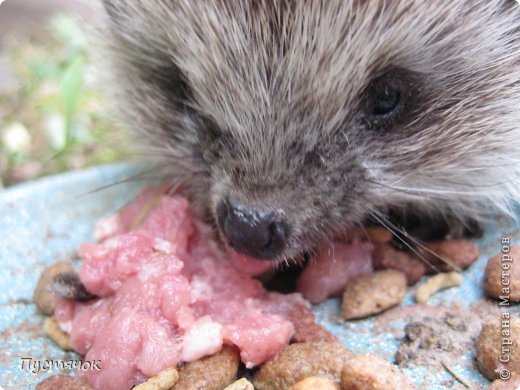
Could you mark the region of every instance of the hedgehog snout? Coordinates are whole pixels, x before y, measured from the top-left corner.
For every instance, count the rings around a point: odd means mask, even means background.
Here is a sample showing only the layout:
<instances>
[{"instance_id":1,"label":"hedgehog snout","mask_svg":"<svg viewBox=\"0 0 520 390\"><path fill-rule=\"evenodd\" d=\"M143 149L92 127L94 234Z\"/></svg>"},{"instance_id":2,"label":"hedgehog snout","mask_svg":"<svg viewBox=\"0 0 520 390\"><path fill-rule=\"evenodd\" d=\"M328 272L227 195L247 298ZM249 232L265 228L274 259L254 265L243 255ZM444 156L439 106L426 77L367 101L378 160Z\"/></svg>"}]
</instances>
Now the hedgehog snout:
<instances>
[{"instance_id":1,"label":"hedgehog snout","mask_svg":"<svg viewBox=\"0 0 520 390\"><path fill-rule=\"evenodd\" d=\"M287 245L288 233L288 225L284 218L284 211L279 209L273 210L258 210L253 207L225 198L217 205L217 222L222 233L230 246L243 254L263 260L270 260L275 258L283 252Z\"/></svg>"}]
</instances>

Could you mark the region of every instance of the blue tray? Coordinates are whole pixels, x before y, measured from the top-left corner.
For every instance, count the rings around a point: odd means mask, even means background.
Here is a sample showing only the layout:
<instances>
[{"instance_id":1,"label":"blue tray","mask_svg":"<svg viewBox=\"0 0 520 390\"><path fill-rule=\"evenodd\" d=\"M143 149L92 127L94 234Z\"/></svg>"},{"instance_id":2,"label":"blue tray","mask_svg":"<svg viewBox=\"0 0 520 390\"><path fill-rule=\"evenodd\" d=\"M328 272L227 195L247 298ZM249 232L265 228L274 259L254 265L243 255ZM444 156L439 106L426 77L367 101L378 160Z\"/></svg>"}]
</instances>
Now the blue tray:
<instances>
[{"instance_id":1,"label":"blue tray","mask_svg":"<svg viewBox=\"0 0 520 390\"><path fill-rule=\"evenodd\" d=\"M137 180L135 176L149 168L133 163L121 163L59 175L20 185L0 193L0 261L2 265L0 276L0 387L7 389L30 389L48 375L60 373L59 369L34 373L29 367L29 358L33 363L47 359L66 360L77 358L74 353L66 353L45 337L42 328L43 316L39 315L31 299L36 282L43 269L56 261L75 258L75 249L79 243L92 239L91 234L96 220L114 211L133 198L137 191L146 184L143 180ZM379 318L344 323L339 316L339 300L331 299L314 308L318 322L336 334L344 344L355 352L371 352L393 361L405 323L399 315L392 316L392 311L385 313L384 321ZM500 237L507 236L514 242L520 242L519 226L512 222L504 220L488 226L485 237L477 242L481 250L482 257L465 272L463 284L435 295L428 303L430 307L417 308L418 312L439 305L449 308L456 304L462 311L483 298L482 280L486 259L500 250ZM455 384L453 388L462 387L448 371L430 372L427 367L417 366L403 369L421 388L444 389L450 383ZM450 369L480 387L486 387L488 381L474 368L472 351L468 350ZM413 304L412 288L403 303L405 307ZM510 308L518 316L518 306ZM66 372L74 376L74 370Z\"/></svg>"}]
</instances>

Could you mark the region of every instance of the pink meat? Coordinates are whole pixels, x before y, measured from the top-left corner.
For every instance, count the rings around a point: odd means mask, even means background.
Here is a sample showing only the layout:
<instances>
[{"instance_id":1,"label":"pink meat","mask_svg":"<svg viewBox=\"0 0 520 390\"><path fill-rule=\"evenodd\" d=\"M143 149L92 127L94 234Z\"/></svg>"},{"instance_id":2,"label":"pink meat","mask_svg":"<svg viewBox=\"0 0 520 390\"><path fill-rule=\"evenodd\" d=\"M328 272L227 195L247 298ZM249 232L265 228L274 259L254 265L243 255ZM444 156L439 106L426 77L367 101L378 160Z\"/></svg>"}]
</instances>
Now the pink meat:
<instances>
[{"instance_id":1,"label":"pink meat","mask_svg":"<svg viewBox=\"0 0 520 390\"><path fill-rule=\"evenodd\" d=\"M314 259L311 260L299 277L297 284L297 290L307 299L312 303L319 303L331 296L339 295L345 287L349 281L362 274L368 273L372 272L371 254L373 247L371 243L366 242L362 242L359 238L355 238L351 243L345 243L335 242L322 248Z\"/></svg>"},{"instance_id":2,"label":"pink meat","mask_svg":"<svg viewBox=\"0 0 520 390\"><path fill-rule=\"evenodd\" d=\"M100 220L96 225L93 234L96 241L101 242L117 235L125 233L138 227L150 211L154 208L157 201L160 200L166 189L163 185L158 187L151 187L143 189L136 197L133 201L121 208L118 213Z\"/></svg>"},{"instance_id":3,"label":"pink meat","mask_svg":"<svg viewBox=\"0 0 520 390\"><path fill-rule=\"evenodd\" d=\"M115 220L112 233L104 235L101 243L82 244L79 251L83 264L79 275L87 290L103 298L91 302L79 303L57 299L56 316L61 327L70 333L73 346L89 360L100 360L101 370L84 371L85 378L97 389L128 389L168 367L175 367L180 361L192 361L217 352L224 343L236 345L240 350L241 358L248 368L255 366L270 358L289 342L294 333L294 324L288 319L292 308L309 311L308 304L298 293L285 296L265 291L261 283L235 268L228 255L219 249L209 228L189 216L187 200L179 196L153 195L153 207L143 199L147 192L135 201L142 207L149 207L144 216L138 213L138 207L134 204L125 207ZM137 230L129 220L140 218Z\"/></svg>"}]
</instances>

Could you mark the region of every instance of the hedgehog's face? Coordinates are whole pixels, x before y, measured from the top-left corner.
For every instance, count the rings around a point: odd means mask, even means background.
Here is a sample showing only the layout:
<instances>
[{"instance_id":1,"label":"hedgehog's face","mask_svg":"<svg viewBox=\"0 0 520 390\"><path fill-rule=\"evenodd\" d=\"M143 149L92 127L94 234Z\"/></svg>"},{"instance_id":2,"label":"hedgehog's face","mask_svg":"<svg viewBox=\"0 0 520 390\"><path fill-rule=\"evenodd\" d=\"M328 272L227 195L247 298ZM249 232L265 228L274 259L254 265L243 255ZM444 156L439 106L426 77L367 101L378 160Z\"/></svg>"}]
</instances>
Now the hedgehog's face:
<instances>
[{"instance_id":1,"label":"hedgehog's face","mask_svg":"<svg viewBox=\"0 0 520 390\"><path fill-rule=\"evenodd\" d=\"M373 168L368 166L369 159L394 138L387 134L387 129L408 116L414 105L412 98L418 95L415 84L408 81L414 76L404 70L392 69L383 75L369 81L367 85L359 89L359 100L354 108L338 107L337 99L339 91L324 92L323 96L317 98L315 90L294 86L295 95L290 98L274 88L269 98L271 107L250 107L250 111L261 111L255 119L249 119L238 127L215 124L206 118L199 130L199 142L196 152L207 171L208 192L195 191L193 197L203 196L206 204L211 205L211 210L226 241L238 251L257 258L268 259L293 256L307 249L359 222L365 217L368 208L375 206L370 191ZM283 69L281 77L291 77L289 69ZM326 79L316 84L326 83Z\"/></svg>"},{"instance_id":2,"label":"hedgehog's face","mask_svg":"<svg viewBox=\"0 0 520 390\"><path fill-rule=\"evenodd\" d=\"M396 1L383 8L366 2L322 1L167 2L158 0L137 3L124 0L105 0L121 55L116 66L128 115L173 164L172 168L184 181L198 210L212 217L226 241L240 252L262 259L281 259L296 256L362 220L369 209L424 198L416 189L443 196L438 190L455 178L447 173L455 157L463 159L465 168L473 167L475 157L485 149L476 138L489 123L478 120L480 106L467 97L469 92L489 87L490 77L479 77L487 73L500 37L490 35L488 31L467 27L465 23L451 24L452 15L485 21L498 16L498 8L484 1L479 7L446 1L436 3ZM473 85L469 85L464 76L471 65ZM482 95L482 99L494 104L497 96ZM465 170L465 178L456 178L463 188L469 169ZM480 59L471 58L478 51Z\"/></svg>"}]
</instances>

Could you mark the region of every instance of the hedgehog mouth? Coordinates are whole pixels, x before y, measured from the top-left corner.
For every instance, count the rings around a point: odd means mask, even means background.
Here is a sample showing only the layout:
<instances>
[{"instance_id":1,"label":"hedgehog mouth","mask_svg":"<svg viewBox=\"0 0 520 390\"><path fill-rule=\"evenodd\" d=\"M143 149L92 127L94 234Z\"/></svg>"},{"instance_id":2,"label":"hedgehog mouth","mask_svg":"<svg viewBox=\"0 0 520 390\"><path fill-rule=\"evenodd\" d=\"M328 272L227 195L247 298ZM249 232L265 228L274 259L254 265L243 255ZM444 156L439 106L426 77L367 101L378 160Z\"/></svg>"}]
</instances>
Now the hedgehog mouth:
<instances>
[{"instance_id":1,"label":"hedgehog mouth","mask_svg":"<svg viewBox=\"0 0 520 390\"><path fill-rule=\"evenodd\" d=\"M298 246L289 244L284 251L280 253L275 257L269 259L253 257L232 247L217 227L217 233L219 245L229 253L232 261L236 267L250 274L258 275L262 273L258 270L265 271L274 270L283 272L288 269L293 268L298 269L303 267L311 258L315 257L320 248L326 241L316 243L315 245ZM311 243L310 238L303 237L297 241L302 242Z\"/></svg>"}]
</instances>

